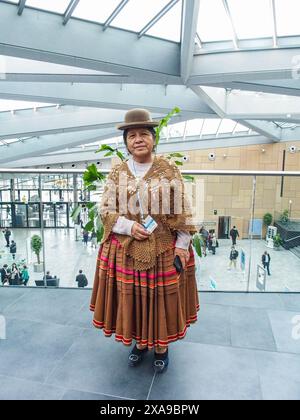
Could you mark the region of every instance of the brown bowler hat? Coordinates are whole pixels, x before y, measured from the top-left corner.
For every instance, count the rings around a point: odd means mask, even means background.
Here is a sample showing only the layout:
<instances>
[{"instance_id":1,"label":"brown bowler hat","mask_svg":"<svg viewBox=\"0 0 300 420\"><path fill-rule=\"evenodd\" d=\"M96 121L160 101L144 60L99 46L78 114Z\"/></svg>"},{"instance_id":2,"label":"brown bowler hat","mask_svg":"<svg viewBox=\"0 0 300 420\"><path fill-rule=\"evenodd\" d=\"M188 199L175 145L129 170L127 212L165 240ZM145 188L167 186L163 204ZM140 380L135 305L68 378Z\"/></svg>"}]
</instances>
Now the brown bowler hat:
<instances>
[{"instance_id":1,"label":"brown bowler hat","mask_svg":"<svg viewBox=\"0 0 300 420\"><path fill-rule=\"evenodd\" d=\"M128 111L125 116L125 122L116 126L120 130L125 130L131 128L155 127L159 126L159 121L153 121L152 119L149 111L145 109L133 109L129 111Z\"/></svg>"}]
</instances>

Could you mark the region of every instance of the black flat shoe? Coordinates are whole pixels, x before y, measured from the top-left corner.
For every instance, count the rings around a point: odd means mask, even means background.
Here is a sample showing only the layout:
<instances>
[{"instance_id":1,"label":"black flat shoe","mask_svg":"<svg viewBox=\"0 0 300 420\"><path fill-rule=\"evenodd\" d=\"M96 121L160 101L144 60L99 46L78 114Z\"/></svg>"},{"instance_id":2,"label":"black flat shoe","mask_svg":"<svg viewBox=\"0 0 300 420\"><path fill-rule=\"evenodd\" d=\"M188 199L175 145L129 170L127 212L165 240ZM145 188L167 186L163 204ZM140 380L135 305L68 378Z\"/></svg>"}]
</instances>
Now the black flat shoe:
<instances>
[{"instance_id":1,"label":"black flat shoe","mask_svg":"<svg viewBox=\"0 0 300 420\"><path fill-rule=\"evenodd\" d=\"M155 372L160 374L166 371L168 367L169 363L168 349L165 353L161 354L155 353L153 363L153 368Z\"/></svg>"},{"instance_id":2,"label":"black flat shoe","mask_svg":"<svg viewBox=\"0 0 300 420\"><path fill-rule=\"evenodd\" d=\"M145 355L148 351L148 348L142 349L144 350L139 350L136 345L135 345L131 351L128 358L128 365L131 367L135 367L139 365L142 361Z\"/></svg>"}]
</instances>

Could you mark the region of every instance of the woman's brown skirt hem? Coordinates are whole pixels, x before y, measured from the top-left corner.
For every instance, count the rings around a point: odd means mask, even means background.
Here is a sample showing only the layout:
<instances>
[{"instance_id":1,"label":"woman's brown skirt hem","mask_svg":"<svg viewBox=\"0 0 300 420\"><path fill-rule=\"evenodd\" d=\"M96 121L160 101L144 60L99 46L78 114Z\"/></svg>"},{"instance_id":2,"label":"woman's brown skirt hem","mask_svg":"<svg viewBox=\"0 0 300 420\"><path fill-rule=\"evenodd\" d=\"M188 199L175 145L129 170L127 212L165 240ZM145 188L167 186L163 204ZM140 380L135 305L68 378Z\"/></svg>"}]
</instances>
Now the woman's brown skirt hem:
<instances>
[{"instance_id":1,"label":"woman's brown skirt hem","mask_svg":"<svg viewBox=\"0 0 300 420\"><path fill-rule=\"evenodd\" d=\"M134 260L126 254L123 247L113 234L108 241L102 244L99 251L95 276L93 291L90 308L94 313L93 325L98 329L102 329L106 338L115 335L115 340L129 347L135 339L139 345L146 346L150 349L154 347L166 347L171 343L185 338L189 326L197 321L197 313L200 309L195 274L195 260L192 245L189 249L190 259L184 272L179 276L173 265L175 242L171 243L169 249L157 257L156 267L143 271L134 270Z\"/></svg>"}]
</instances>

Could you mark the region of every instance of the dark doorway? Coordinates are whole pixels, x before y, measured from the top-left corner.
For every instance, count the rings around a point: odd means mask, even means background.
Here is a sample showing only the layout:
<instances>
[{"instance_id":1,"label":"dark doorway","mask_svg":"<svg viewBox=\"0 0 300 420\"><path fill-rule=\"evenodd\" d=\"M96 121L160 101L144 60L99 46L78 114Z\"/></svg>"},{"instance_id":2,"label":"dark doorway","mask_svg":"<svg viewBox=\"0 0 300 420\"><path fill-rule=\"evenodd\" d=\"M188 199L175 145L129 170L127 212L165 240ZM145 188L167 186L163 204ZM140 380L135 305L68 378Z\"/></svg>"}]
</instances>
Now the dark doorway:
<instances>
[{"instance_id":1,"label":"dark doorway","mask_svg":"<svg viewBox=\"0 0 300 420\"><path fill-rule=\"evenodd\" d=\"M231 222L231 217L219 217L219 221L218 234L219 239L229 239L230 230Z\"/></svg>"}]
</instances>

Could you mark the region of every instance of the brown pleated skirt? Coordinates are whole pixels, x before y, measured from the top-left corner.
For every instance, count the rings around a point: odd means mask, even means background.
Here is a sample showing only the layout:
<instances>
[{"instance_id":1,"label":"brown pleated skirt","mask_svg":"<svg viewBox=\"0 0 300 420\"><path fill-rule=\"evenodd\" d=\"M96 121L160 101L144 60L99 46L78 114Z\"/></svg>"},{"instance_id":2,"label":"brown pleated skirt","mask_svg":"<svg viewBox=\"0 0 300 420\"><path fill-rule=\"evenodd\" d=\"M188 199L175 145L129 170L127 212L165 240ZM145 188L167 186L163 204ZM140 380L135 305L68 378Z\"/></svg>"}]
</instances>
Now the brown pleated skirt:
<instances>
[{"instance_id":1,"label":"brown pleated skirt","mask_svg":"<svg viewBox=\"0 0 300 420\"><path fill-rule=\"evenodd\" d=\"M170 244L170 248L158 257L156 266L145 271L138 271L133 269L133 259L126 255L122 246L112 233L109 240L102 244L99 251L90 308L94 313L93 323L96 328L103 329L105 336L110 337L115 333L115 339L127 346L131 345L134 338L138 343L151 349L155 347L167 347L169 343L174 342L185 337L188 327L197 321L197 313L199 309L199 302L195 274L195 261L192 246L190 246L190 260L184 272L179 276L173 265L175 242Z\"/></svg>"}]
</instances>

